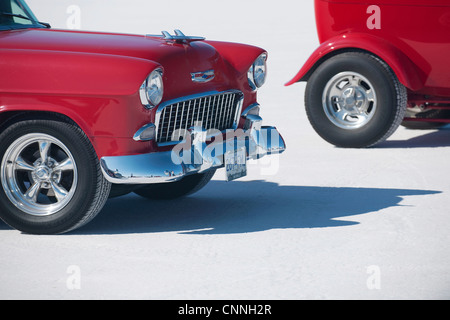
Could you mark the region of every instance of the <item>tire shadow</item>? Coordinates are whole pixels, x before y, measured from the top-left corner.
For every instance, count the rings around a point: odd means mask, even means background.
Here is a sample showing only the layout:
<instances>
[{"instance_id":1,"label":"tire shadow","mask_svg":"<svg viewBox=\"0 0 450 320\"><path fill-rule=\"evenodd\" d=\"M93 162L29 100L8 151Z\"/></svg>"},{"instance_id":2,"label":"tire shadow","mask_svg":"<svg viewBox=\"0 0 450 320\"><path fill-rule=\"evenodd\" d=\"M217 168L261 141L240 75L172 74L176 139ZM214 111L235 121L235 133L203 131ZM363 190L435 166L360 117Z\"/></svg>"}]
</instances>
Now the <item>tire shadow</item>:
<instances>
[{"instance_id":1,"label":"tire shadow","mask_svg":"<svg viewBox=\"0 0 450 320\"><path fill-rule=\"evenodd\" d=\"M422 130L414 130L417 131L423 131L427 133L407 140L388 140L381 143L375 146L375 148L387 148L385 149L394 148L423 148L450 147L450 125L446 126L431 132Z\"/></svg>"}]
</instances>

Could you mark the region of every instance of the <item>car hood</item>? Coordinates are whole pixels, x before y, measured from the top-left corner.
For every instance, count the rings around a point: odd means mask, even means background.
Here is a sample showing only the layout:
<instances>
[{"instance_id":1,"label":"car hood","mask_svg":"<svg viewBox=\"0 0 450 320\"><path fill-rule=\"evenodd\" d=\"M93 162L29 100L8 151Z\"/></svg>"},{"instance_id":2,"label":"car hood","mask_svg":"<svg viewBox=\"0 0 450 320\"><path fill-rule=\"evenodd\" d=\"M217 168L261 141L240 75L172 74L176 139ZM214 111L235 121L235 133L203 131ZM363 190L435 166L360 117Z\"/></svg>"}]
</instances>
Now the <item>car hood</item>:
<instances>
[{"instance_id":1,"label":"car hood","mask_svg":"<svg viewBox=\"0 0 450 320\"><path fill-rule=\"evenodd\" d=\"M221 81L225 83L233 78L225 66L221 56L213 46L203 41L197 41L186 44L181 44L155 37L140 35L75 31L52 29L26 29L0 32L0 49L16 49L50 51L93 54L100 54L130 57L151 60L161 65L164 70L164 75L170 86L170 81L176 81L178 88L182 87L183 81L186 81L186 93L193 91L190 73L215 69L222 78L216 76L214 82ZM176 94L184 94L180 88Z\"/></svg>"},{"instance_id":2,"label":"car hood","mask_svg":"<svg viewBox=\"0 0 450 320\"><path fill-rule=\"evenodd\" d=\"M201 52L209 51L210 56L215 54L214 50L206 50L207 45L194 43L190 45L184 45L166 41L156 36L150 36L126 34L108 33L75 31L52 29L23 29L10 31L0 33L0 48L59 51L106 54L120 55L153 60L158 62L162 58L168 55L170 56L184 54L190 52L189 48L197 48L201 47Z\"/></svg>"}]
</instances>

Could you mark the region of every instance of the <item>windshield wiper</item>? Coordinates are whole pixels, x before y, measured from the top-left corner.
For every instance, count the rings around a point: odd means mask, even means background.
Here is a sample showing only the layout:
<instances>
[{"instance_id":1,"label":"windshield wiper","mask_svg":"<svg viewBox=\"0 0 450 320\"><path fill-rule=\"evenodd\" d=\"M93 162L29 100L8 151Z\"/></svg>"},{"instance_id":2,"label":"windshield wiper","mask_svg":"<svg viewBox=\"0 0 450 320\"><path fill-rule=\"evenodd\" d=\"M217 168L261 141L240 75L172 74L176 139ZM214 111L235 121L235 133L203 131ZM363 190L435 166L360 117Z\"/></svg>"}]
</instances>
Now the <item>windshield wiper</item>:
<instances>
[{"instance_id":1,"label":"windshield wiper","mask_svg":"<svg viewBox=\"0 0 450 320\"><path fill-rule=\"evenodd\" d=\"M43 22L36 21L32 19L29 17L25 16L21 14L16 14L4 12L1 12L0 14L5 16L21 18L22 19L28 20L34 23L35 22L36 22L46 27L47 28L51 28L50 24Z\"/></svg>"}]
</instances>

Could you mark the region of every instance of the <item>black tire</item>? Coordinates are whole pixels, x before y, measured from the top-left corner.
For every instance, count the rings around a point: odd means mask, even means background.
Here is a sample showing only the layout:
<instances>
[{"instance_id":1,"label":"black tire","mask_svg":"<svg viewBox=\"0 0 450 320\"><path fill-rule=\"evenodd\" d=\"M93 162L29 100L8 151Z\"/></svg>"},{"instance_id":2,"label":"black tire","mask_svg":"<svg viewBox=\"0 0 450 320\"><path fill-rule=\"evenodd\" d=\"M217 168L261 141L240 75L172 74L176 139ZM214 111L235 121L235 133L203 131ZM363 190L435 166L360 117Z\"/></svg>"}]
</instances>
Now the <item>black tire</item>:
<instances>
[{"instance_id":1,"label":"black tire","mask_svg":"<svg viewBox=\"0 0 450 320\"><path fill-rule=\"evenodd\" d=\"M215 170L210 170L204 173L189 175L176 182L164 183L151 184L134 191L137 194L143 197L154 200L167 200L174 199L192 194L200 190L211 180L215 173Z\"/></svg>"},{"instance_id":2,"label":"black tire","mask_svg":"<svg viewBox=\"0 0 450 320\"><path fill-rule=\"evenodd\" d=\"M415 113L411 111L407 110L405 117L412 117L424 119L450 119L450 111L441 109L431 109L421 112ZM415 121L402 121L401 125L404 127L409 129L420 130L437 129L448 124L444 122L437 122Z\"/></svg>"},{"instance_id":3,"label":"black tire","mask_svg":"<svg viewBox=\"0 0 450 320\"><path fill-rule=\"evenodd\" d=\"M92 145L82 130L75 125L60 121L45 119L23 119L11 124L0 134L0 159L2 163L0 197L0 218L11 227L30 234L58 234L67 232L80 227L92 220L103 207L108 197L111 185L105 180L101 171L99 161ZM7 176L16 182L12 183L7 182ZM36 185L35 192L29 192ZM16 161L12 161L13 157L18 157ZM12 190L6 190L12 186ZM65 161L66 165L62 166Z\"/></svg>"},{"instance_id":4,"label":"black tire","mask_svg":"<svg viewBox=\"0 0 450 320\"><path fill-rule=\"evenodd\" d=\"M338 147L353 148L370 147L387 139L399 126L404 116L407 102L407 90L399 81L388 65L378 58L370 54L359 52L347 52L332 57L325 61L317 68L308 81L305 94L305 105L308 118L315 131L325 140ZM333 94L333 90L340 94ZM347 78L348 84L344 85Z\"/></svg>"}]
</instances>

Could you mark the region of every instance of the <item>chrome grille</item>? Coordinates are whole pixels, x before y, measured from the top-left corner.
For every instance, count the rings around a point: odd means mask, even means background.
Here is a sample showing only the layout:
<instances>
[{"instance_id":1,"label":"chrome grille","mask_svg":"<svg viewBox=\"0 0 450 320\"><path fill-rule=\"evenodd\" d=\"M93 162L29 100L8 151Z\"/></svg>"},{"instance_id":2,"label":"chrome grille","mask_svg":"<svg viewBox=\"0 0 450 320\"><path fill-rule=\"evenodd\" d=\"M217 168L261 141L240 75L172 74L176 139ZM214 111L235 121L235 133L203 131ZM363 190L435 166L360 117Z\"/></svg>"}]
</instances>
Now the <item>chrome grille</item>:
<instances>
[{"instance_id":1,"label":"chrome grille","mask_svg":"<svg viewBox=\"0 0 450 320\"><path fill-rule=\"evenodd\" d=\"M158 124L157 131L157 135L156 139L158 143L162 143L177 142L182 139L172 140L172 134L177 130L187 130L199 123L205 129L216 129L222 131L226 129L231 129L235 123L238 115L239 103L242 94L236 91L227 92L192 98L174 102L167 105L158 110L159 118L156 119Z\"/></svg>"}]
</instances>

